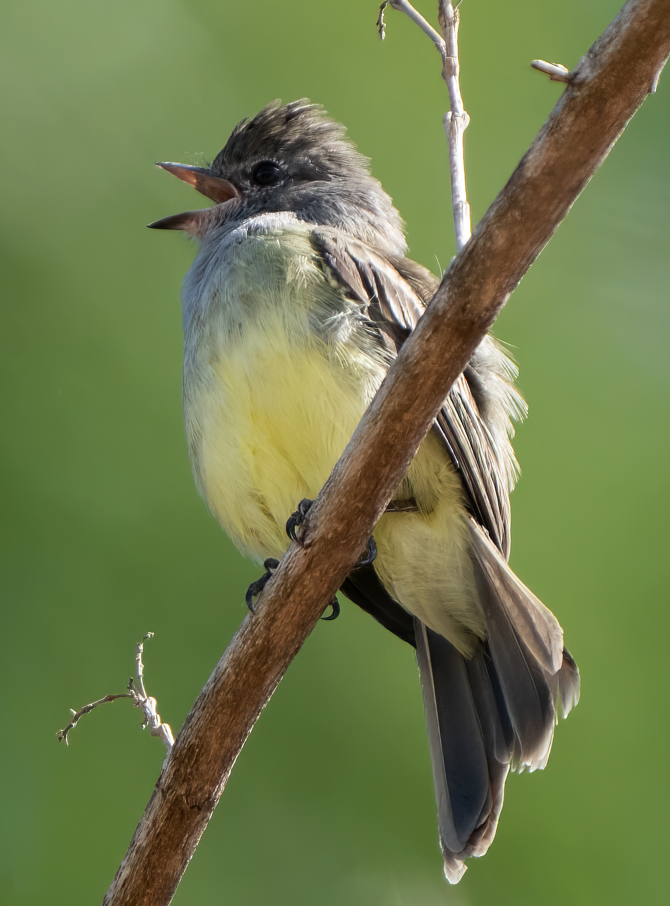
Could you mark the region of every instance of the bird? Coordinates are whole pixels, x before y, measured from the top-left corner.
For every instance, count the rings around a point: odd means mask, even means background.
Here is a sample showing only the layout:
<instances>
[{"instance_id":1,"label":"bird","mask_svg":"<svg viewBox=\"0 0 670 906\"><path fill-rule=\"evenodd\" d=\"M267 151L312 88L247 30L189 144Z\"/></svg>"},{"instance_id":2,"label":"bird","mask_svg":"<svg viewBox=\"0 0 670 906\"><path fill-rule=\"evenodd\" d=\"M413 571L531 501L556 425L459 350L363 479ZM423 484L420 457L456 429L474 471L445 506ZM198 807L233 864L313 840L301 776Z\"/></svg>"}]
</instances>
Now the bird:
<instances>
[{"instance_id":1,"label":"bird","mask_svg":"<svg viewBox=\"0 0 670 906\"><path fill-rule=\"evenodd\" d=\"M149 227L185 232L199 247L182 288L184 347L183 404L190 459L198 492L237 548L272 571L291 541L300 530L301 516L322 487L401 348L436 291L439 281L430 271L407 256L404 222L380 183L370 173L370 162L322 107L304 99L285 104L275 101L237 125L211 165L157 164L214 202L212 206L162 218ZM378 522L369 549L343 583L341 592L403 641L416 648L436 795L439 838L447 881L457 883L466 871L465 859L484 855L496 834L508 772L545 768L559 716L566 716L579 699L579 668L565 647L560 623L510 569L510 497L520 470L512 447L515 421L525 417L527 407L515 383L518 368L502 344L488 334L449 393L386 511Z\"/></svg>"}]
</instances>

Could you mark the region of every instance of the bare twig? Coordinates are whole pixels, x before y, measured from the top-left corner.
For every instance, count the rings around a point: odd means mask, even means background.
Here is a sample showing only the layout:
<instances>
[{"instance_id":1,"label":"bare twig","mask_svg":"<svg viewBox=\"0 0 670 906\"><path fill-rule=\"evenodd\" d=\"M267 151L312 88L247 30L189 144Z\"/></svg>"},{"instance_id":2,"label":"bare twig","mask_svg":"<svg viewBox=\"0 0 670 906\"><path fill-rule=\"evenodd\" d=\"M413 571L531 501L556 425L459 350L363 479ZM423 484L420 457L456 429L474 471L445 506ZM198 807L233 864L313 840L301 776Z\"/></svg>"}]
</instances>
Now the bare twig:
<instances>
[{"instance_id":1,"label":"bare twig","mask_svg":"<svg viewBox=\"0 0 670 906\"><path fill-rule=\"evenodd\" d=\"M424 317L407 341L306 520L302 546L292 545L258 601L258 615L247 617L192 708L105 900L106 906L162 906L169 903L217 803L241 748L288 666L351 569L430 426L449 389L514 289L578 197L658 78L670 51L670 19L667 0L631 0L575 69L575 76L509 181L478 226L470 242L453 261Z\"/></svg>"},{"instance_id":2,"label":"bare twig","mask_svg":"<svg viewBox=\"0 0 670 906\"><path fill-rule=\"evenodd\" d=\"M63 741L68 745L68 735L82 717L102 704L114 701L120 698L130 698L135 706L143 710L144 714L143 728L149 726L151 735L161 738L165 745L169 756L174 740L170 726L161 722L160 716L157 711L155 699L147 695L143 682L144 670L142 659L144 641L153 637L154 633L148 632L136 647L136 672L138 688L134 686L133 678L129 679L128 692L108 695L103 698L85 706L78 711L71 710L73 717L68 726L56 734L58 741Z\"/></svg>"},{"instance_id":3,"label":"bare twig","mask_svg":"<svg viewBox=\"0 0 670 906\"><path fill-rule=\"evenodd\" d=\"M385 29L384 12L387 6L389 6L398 11L403 12L433 41L444 62L446 57L447 51L445 42L443 38L407 0L384 0L380 7L377 22L378 35L382 41L385 37Z\"/></svg>"},{"instance_id":4,"label":"bare twig","mask_svg":"<svg viewBox=\"0 0 670 906\"><path fill-rule=\"evenodd\" d=\"M456 238L456 248L459 253L471 236L470 209L466 194L464 152L464 133L469 123L469 117L464 108L460 91L459 76L458 40L459 12L453 8L451 0L440 0L439 11L439 18L445 39L447 54L444 61L442 74L448 88L450 100L450 109L444 117L444 125L448 143L451 181L452 207Z\"/></svg>"},{"instance_id":5,"label":"bare twig","mask_svg":"<svg viewBox=\"0 0 670 906\"><path fill-rule=\"evenodd\" d=\"M82 717L104 703L112 702L120 698L135 698L129 691L125 693L111 694L106 696L101 699L87 705L76 711L70 709L72 715L72 720L64 729L57 731L56 736L58 741L64 742L69 746L68 736L70 732L77 724Z\"/></svg>"},{"instance_id":6,"label":"bare twig","mask_svg":"<svg viewBox=\"0 0 670 906\"><path fill-rule=\"evenodd\" d=\"M141 641L137 644L135 660L136 664L136 675L138 684L139 692L142 697L147 698L147 694L144 685L144 667L142 657L144 649L144 642L154 636L154 632L147 632Z\"/></svg>"},{"instance_id":7,"label":"bare twig","mask_svg":"<svg viewBox=\"0 0 670 906\"><path fill-rule=\"evenodd\" d=\"M550 79L568 84L573 78L575 74L561 64L550 63L540 60L533 60L530 65L535 69L549 75Z\"/></svg>"},{"instance_id":8,"label":"bare twig","mask_svg":"<svg viewBox=\"0 0 670 906\"><path fill-rule=\"evenodd\" d=\"M144 711L144 727L149 727L151 735L160 738L166 747L168 757L174 744L174 738L169 724L163 723L157 711L157 704L156 699L147 695L144 684L144 667L142 659L143 650L145 641L153 637L154 632L148 632L137 645L136 652L136 673L139 688L135 694L136 698L135 705ZM131 687L131 692L135 691Z\"/></svg>"},{"instance_id":9,"label":"bare twig","mask_svg":"<svg viewBox=\"0 0 670 906\"><path fill-rule=\"evenodd\" d=\"M424 31L433 42L441 55L443 63L442 76L447 86L450 100L450 109L446 114L443 121L448 144L451 185L452 206L457 252L462 249L471 236L470 208L466 196L464 153L464 133L470 119L464 108L459 83L458 35L459 19L458 4L455 9L451 0L439 0L438 15L444 37L440 36L407 0L385 0L380 9L377 25L381 39L385 36L384 9L389 5L394 9L404 13Z\"/></svg>"}]
</instances>

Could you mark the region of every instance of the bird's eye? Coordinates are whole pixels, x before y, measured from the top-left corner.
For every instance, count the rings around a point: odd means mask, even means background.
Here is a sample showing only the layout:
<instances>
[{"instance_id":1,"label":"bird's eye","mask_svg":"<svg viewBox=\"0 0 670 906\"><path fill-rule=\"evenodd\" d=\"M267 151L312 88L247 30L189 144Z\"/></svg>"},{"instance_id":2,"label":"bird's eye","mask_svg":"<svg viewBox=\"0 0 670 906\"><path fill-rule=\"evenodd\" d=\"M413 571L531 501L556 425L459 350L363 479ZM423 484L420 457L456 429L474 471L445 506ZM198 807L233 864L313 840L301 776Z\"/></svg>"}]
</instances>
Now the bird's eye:
<instances>
[{"instance_id":1,"label":"bird's eye","mask_svg":"<svg viewBox=\"0 0 670 906\"><path fill-rule=\"evenodd\" d=\"M285 174L283 169L277 162L270 160L264 160L257 164L252 173L252 179L258 186L269 186L277 184L283 179Z\"/></svg>"}]
</instances>

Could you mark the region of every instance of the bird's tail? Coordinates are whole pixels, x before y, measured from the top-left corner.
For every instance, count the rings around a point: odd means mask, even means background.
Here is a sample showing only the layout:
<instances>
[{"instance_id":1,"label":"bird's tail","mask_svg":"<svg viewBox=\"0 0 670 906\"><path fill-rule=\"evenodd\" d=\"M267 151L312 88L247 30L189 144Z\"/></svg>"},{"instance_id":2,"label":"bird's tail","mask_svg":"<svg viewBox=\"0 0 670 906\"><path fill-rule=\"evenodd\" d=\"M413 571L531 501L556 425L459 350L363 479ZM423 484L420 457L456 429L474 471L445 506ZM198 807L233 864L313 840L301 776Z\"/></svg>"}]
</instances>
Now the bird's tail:
<instances>
[{"instance_id":1,"label":"bird's tail","mask_svg":"<svg viewBox=\"0 0 670 906\"><path fill-rule=\"evenodd\" d=\"M447 879L456 884L466 870L464 858L484 855L494 837L503 801L505 781L509 770L540 769L546 765L558 716L566 716L579 699L579 670L564 646L562 630L552 613L518 580L486 534L472 521L471 525L473 560L478 590L487 625L487 639L468 660L444 638L415 620L417 648L438 809L438 826Z\"/></svg>"}]
</instances>

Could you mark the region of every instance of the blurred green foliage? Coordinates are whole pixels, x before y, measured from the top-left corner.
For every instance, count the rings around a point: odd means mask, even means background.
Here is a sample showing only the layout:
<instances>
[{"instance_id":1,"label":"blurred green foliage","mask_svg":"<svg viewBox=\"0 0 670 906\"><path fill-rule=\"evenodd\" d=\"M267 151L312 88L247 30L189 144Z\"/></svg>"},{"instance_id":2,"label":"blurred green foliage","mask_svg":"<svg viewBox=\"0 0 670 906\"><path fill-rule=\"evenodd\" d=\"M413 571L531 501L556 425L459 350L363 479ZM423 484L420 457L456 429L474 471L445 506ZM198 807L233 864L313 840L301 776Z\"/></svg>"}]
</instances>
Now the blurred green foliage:
<instances>
[{"instance_id":1,"label":"blurred green foliage","mask_svg":"<svg viewBox=\"0 0 670 906\"><path fill-rule=\"evenodd\" d=\"M134 644L147 629L156 632L145 653L148 687L175 731L245 613L243 591L258 571L235 552L196 496L189 470L180 413L181 347L179 285L194 252L182 235L148 232L143 224L197 204L189 189L153 167L154 160L201 161L215 156L235 123L274 98L312 97L346 125L407 220L411 255L431 267L445 266L453 253L442 118L446 103L437 56L423 34L390 10L385 44L375 34L376 1L235 3L230 0L7 1L1 12L2 160L2 507L3 806L0 833L0 901L4 904L90 904L104 895L152 789L164 755L159 742L139 733L140 714L122 700L85 718L66 749L54 737L72 708L124 687L133 666ZM498 836L488 855L452 890L441 877L423 713L412 651L347 602L338 622L318 625L252 735L174 903L420 906L439 904L652 904L666 901L665 754L667 750L667 563L670 223L670 86L664 77L504 312L495 332L515 347L532 416L517 437L524 477L514 497L516 571L560 617L583 676L583 702L559 730L546 774L511 778ZM466 137L470 194L475 222L507 178L562 90L527 66L537 56L572 67L618 10L619 0L568 0L561 4L467 0L462 6L462 88L472 122Z\"/></svg>"}]
</instances>

